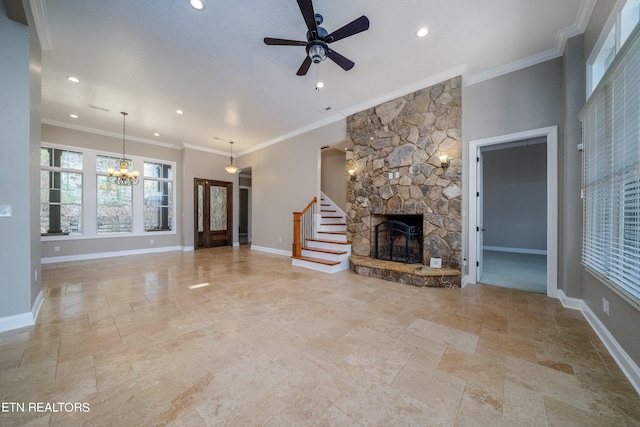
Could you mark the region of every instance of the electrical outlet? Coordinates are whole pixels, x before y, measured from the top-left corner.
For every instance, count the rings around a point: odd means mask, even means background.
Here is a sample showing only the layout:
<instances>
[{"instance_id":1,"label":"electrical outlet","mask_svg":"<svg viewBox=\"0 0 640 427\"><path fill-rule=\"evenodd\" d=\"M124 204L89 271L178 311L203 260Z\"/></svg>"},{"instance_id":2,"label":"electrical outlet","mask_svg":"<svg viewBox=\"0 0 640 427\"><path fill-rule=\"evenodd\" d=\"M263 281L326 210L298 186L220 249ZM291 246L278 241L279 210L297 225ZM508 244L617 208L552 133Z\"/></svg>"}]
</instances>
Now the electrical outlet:
<instances>
[{"instance_id":1,"label":"electrical outlet","mask_svg":"<svg viewBox=\"0 0 640 427\"><path fill-rule=\"evenodd\" d=\"M54 252L60 252L60 246L54 246Z\"/></svg>"},{"instance_id":2,"label":"electrical outlet","mask_svg":"<svg viewBox=\"0 0 640 427\"><path fill-rule=\"evenodd\" d=\"M393 172L389 172L388 174L388 178L391 179L393 179Z\"/></svg>"},{"instance_id":3,"label":"electrical outlet","mask_svg":"<svg viewBox=\"0 0 640 427\"><path fill-rule=\"evenodd\" d=\"M280 238L278 239L281 244L282 241L282 237L278 237Z\"/></svg>"},{"instance_id":4,"label":"electrical outlet","mask_svg":"<svg viewBox=\"0 0 640 427\"><path fill-rule=\"evenodd\" d=\"M400 176L400 175L399 171L396 171L395 174L395 178L399 178Z\"/></svg>"},{"instance_id":5,"label":"electrical outlet","mask_svg":"<svg viewBox=\"0 0 640 427\"><path fill-rule=\"evenodd\" d=\"M603 298L602 299L602 309L604 313L608 316L609 316L609 303L607 299Z\"/></svg>"},{"instance_id":6,"label":"electrical outlet","mask_svg":"<svg viewBox=\"0 0 640 427\"><path fill-rule=\"evenodd\" d=\"M151 245L155 244L154 243L154 239L151 239L150 242Z\"/></svg>"}]
</instances>

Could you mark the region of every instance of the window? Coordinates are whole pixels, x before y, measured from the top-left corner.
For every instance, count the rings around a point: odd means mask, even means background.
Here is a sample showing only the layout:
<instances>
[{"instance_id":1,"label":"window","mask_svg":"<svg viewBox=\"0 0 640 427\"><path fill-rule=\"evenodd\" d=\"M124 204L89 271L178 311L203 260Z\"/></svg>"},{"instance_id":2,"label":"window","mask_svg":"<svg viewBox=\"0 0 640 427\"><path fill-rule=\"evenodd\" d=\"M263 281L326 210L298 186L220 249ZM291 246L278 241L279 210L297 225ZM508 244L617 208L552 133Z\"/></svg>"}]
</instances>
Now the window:
<instances>
[{"instance_id":1,"label":"window","mask_svg":"<svg viewBox=\"0 0 640 427\"><path fill-rule=\"evenodd\" d=\"M617 56L595 92L591 96L581 115L583 123L584 211L583 264L603 277L608 283L640 304L640 33L636 32L629 40L627 45Z\"/></svg>"},{"instance_id":2,"label":"window","mask_svg":"<svg viewBox=\"0 0 640 427\"><path fill-rule=\"evenodd\" d=\"M49 147L41 147L41 167L40 180L41 196L40 225L42 235L77 235L82 234L82 211L83 155L79 152Z\"/></svg>"},{"instance_id":3,"label":"window","mask_svg":"<svg viewBox=\"0 0 640 427\"><path fill-rule=\"evenodd\" d=\"M145 231L152 231L171 230L173 219L173 169L171 165L149 162L145 161L143 174L144 184L144 227Z\"/></svg>"},{"instance_id":4,"label":"window","mask_svg":"<svg viewBox=\"0 0 640 427\"><path fill-rule=\"evenodd\" d=\"M132 216L133 218L133 194L131 186L122 186L109 183L107 170L114 167L118 162L119 158L98 155L96 161L97 181L97 204L96 208L97 228L97 234L114 233L127 233L133 231Z\"/></svg>"},{"instance_id":5,"label":"window","mask_svg":"<svg viewBox=\"0 0 640 427\"><path fill-rule=\"evenodd\" d=\"M594 50L592 54L593 60L588 60L589 85L588 94L592 93L602 79L605 73L624 44L629 37L640 20L640 0L627 0L623 2L619 0L615 15L610 19L611 23L606 38L601 43L600 47Z\"/></svg>"},{"instance_id":6,"label":"window","mask_svg":"<svg viewBox=\"0 0 640 427\"><path fill-rule=\"evenodd\" d=\"M108 182L108 170L118 164L119 154L84 148L64 146L44 142L41 147L41 213L40 218L42 241L59 241L92 238L134 237L146 235L150 232L157 234L175 234L176 200L175 192L177 187L176 164L170 161L129 156L132 163L141 172L138 185L122 186Z\"/></svg>"}]
</instances>

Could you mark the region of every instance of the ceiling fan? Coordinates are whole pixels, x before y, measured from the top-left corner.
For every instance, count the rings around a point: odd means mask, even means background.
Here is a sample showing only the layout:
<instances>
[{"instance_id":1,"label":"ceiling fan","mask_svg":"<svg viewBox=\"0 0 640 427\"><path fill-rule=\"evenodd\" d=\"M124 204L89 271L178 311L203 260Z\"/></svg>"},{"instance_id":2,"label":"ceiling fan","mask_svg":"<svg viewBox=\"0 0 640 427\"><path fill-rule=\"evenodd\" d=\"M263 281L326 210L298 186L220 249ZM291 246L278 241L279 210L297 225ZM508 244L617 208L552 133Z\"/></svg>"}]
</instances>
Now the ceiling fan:
<instances>
[{"instance_id":1,"label":"ceiling fan","mask_svg":"<svg viewBox=\"0 0 640 427\"><path fill-rule=\"evenodd\" d=\"M300 77L306 75L312 63L318 64L328 57L347 72L356 64L328 47L329 44L369 29L369 19L364 15L358 18L335 31L330 34L322 27L323 17L319 14L315 13L313 7L312 0L297 0L300 9L308 29L306 36L307 41L299 41L266 37L264 39L265 44L270 45L293 46L305 46L307 54L307 56L298 70L296 74Z\"/></svg>"}]
</instances>

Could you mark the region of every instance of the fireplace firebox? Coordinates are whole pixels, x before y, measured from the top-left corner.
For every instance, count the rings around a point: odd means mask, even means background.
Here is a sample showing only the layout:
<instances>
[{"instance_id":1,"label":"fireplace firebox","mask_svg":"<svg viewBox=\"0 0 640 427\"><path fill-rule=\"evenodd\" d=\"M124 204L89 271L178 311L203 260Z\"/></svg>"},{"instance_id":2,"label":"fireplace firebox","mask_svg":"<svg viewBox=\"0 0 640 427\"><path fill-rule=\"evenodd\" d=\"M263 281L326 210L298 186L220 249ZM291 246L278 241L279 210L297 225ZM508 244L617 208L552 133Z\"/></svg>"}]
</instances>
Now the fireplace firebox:
<instances>
[{"instance_id":1,"label":"fireplace firebox","mask_svg":"<svg viewBox=\"0 0 640 427\"><path fill-rule=\"evenodd\" d=\"M411 216L399 215L390 217L386 216L376 225L372 229L374 235L372 241L372 257L377 259L400 262L410 264L422 262L423 242L422 215Z\"/></svg>"}]
</instances>

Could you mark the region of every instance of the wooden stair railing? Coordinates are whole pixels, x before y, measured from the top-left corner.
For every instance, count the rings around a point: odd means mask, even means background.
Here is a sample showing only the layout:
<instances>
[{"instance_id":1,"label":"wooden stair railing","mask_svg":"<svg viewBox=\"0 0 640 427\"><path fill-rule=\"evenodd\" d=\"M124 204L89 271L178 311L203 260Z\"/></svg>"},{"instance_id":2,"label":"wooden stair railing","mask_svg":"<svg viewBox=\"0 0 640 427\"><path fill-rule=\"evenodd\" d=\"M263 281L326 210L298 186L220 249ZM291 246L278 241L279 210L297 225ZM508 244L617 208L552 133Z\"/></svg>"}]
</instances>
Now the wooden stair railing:
<instances>
[{"instance_id":1,"label":"wooden stair railing","mask_svg":"<svg viewBox=\"0 0 640 427\"><path fill-rule=\"evenodd\" d=\"M302 251L305 240L313 237L314 229L314 219L317 200L315 196L310 203L300 212L293 212L293 219L294 227L293 234L292 255L294 258L302 256Z\"/></svg>"}]
</instances>

